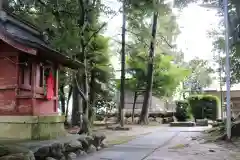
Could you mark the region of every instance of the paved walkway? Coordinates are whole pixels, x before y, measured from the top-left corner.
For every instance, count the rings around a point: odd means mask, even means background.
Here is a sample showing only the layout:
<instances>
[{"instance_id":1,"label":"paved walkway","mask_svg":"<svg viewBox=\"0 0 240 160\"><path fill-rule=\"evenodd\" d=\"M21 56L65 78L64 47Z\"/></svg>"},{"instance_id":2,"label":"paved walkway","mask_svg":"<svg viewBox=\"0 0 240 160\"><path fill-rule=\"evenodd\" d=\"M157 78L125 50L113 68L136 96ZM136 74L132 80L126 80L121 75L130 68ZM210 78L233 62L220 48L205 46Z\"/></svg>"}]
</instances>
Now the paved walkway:
<instances>
[{"instance_id":1,"label":"paved walkway","mask_svg":"<svg viewBox=\"0 0 240 160\"><path fill-rule=\"evenodd\" d=\"M82 160L203 160L201 159L210 160L240 160L240 158L235 157L234 153L226 149L220 147L214 144L201 144L197 141L192 139L192 137L196 137L206 128L202 127L184 128L186 127L173 127L175 128L167 127L160 127L160 128L149 134L140 136L133 140L125 144L117 145L112 147L88 156Z\"/></svg>"}]
</instances>

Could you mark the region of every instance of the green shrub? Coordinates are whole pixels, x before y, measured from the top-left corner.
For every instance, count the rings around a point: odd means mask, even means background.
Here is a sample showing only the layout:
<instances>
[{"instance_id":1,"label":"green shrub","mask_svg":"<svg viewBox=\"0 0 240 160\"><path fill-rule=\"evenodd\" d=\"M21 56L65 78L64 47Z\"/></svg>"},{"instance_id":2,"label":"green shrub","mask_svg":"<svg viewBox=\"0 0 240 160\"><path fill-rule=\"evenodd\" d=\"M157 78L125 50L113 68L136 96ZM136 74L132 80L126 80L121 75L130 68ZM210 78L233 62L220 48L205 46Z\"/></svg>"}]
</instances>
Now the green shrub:
<instances>
[{"instance_id":1,"label":"green shrub","mask_svg":"<svg viewBox=\"0 0 240 160\"><path fill-rule=\"evenodd\" d=\"M96 114L95 116L95 120L98 121L103 121L105 117L104 115L100 114Z\"/></svg>"},{"instance_id":2,"label":"green shrub","mask_svg":"<svg viewBox=\"0 0 240 160\"><path fill-rule=\"evenodd\" d=\"M185 121L191 117L190 107L189 106L188 101L177 101L175 102L176 104L176 110L175 117L176 117L178 121Z\"/></svg>"},{"instance_id":3,"label":"green shrub","mask_svg":"<svg viewBox=\"0 0 240 160\"><path fill-rule=\"evenodd\" d=\"M191 110L192 113L195 119L202 119L206 118L212 120L217 120L218 116L219 101L218 97L210 95L193 95L189 97L188 98L188 102L190 106Z\"/></svg>"}]
</instances>

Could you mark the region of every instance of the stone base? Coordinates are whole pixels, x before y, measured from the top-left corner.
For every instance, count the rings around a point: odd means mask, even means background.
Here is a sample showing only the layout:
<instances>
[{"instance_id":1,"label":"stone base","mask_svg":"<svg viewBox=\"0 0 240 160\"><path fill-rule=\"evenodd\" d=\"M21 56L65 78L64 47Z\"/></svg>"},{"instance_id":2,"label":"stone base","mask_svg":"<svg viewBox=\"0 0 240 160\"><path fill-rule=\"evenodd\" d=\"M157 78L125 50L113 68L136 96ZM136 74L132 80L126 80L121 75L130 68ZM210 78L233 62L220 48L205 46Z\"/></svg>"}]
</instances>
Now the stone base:
<instances>
[{"instance_id":1,"label":"stone base","mask_svg":"<svg viewBox=\"0 0 240 160\"><path fill-rule=\"evenodd\" d=\"M172 122L171 121L170 126L175 127L192 127L196 125L195 122Z\"/></svg>"},{"instance_id":2,"label":"stone base","mask_svg":"<svg viewBox=\"0 0 240 160\"><path fill-rule=\"evenodd\" d=\"M76 134L58 138L53 140L38 140L21 142L17 142L10 144L0 144L0 160L55 160L64 160L83 159L88 153L91 154L96 151L100 150L108 146L102 141L106 138L104 134L97 133L90 135L80 135Z\"/></svg>"},{"instance_id":3,"label":"stone base","mask_svg":"<svg viewBox=\"0 0 240 160\"><path fill-rule=\"evenodd\" d=\"M209 124L207 119L196 119L196 125L199 126L208 126Z\"/></svg>"},{"instance_id":4,"label":"stone base","mask_svg":"<svg viewBox=\"0 0 240 160\"><path fill-rule=\"evenodd\" d=\"M52 139L56 138L60 136L65 136L66 132L64 128L64 116L58 116L53 115L55 116L0 116L0 141L3 140L39 140Z\"/></svg>"}]
</instances>

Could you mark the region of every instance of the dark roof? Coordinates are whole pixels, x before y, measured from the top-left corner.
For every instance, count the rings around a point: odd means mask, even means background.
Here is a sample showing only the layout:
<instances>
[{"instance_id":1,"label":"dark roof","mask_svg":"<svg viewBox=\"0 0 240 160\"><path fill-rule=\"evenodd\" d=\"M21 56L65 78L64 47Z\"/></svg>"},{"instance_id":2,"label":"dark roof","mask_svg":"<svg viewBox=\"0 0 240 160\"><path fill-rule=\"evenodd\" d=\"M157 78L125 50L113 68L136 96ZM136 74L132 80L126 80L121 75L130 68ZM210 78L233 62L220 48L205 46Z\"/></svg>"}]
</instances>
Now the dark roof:
<instances>
[{"instance_id":1,"label":"dark roof","mask_svg":"<svg viewBox=\"0 0 240 160\"><path fill-rule=\"evenodd\" d=\"M38 50L42 50L38 56L51 61L55 63L58 63L62 65L73 69L77 69L83 67L85 66L80 62L69 57L51 48L48 44L48 43L43 40L43 37L41 31L34 26L21 19L19 19L16 15L8 13L9 12L4 11L0 11L0 34L3 34L15 42Z\"/></svg>"}]
</instances>

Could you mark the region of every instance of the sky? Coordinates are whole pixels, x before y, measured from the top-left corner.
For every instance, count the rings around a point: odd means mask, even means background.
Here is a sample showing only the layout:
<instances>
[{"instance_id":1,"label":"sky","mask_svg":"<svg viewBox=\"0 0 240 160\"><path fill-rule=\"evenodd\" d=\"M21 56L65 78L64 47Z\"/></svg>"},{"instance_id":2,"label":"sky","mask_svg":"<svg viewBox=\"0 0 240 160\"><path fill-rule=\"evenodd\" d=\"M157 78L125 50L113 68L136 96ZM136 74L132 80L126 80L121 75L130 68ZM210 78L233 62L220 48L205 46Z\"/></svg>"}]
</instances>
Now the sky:
<instances>
[{"instance_id":1,"label":"sky","mask_svg":"<svg viewBox=\"0 0 240 160\"><path fill-rule=\"evenodd\" d=\"M184 54L185 60L190 60L196 57L198 57L202 59L210 60L211 61L213 57L212 49L213 49L212 45L213 39L208 36L208 32L217 27L219 23L219 18L215 15L217 14L217 10L204 8L196 4L191 4L186 8L184 9L178 19L178 23L180 27L181 33L178 37L177 42L178 47L182 50Z\"/></svg>"}]
</instances>

